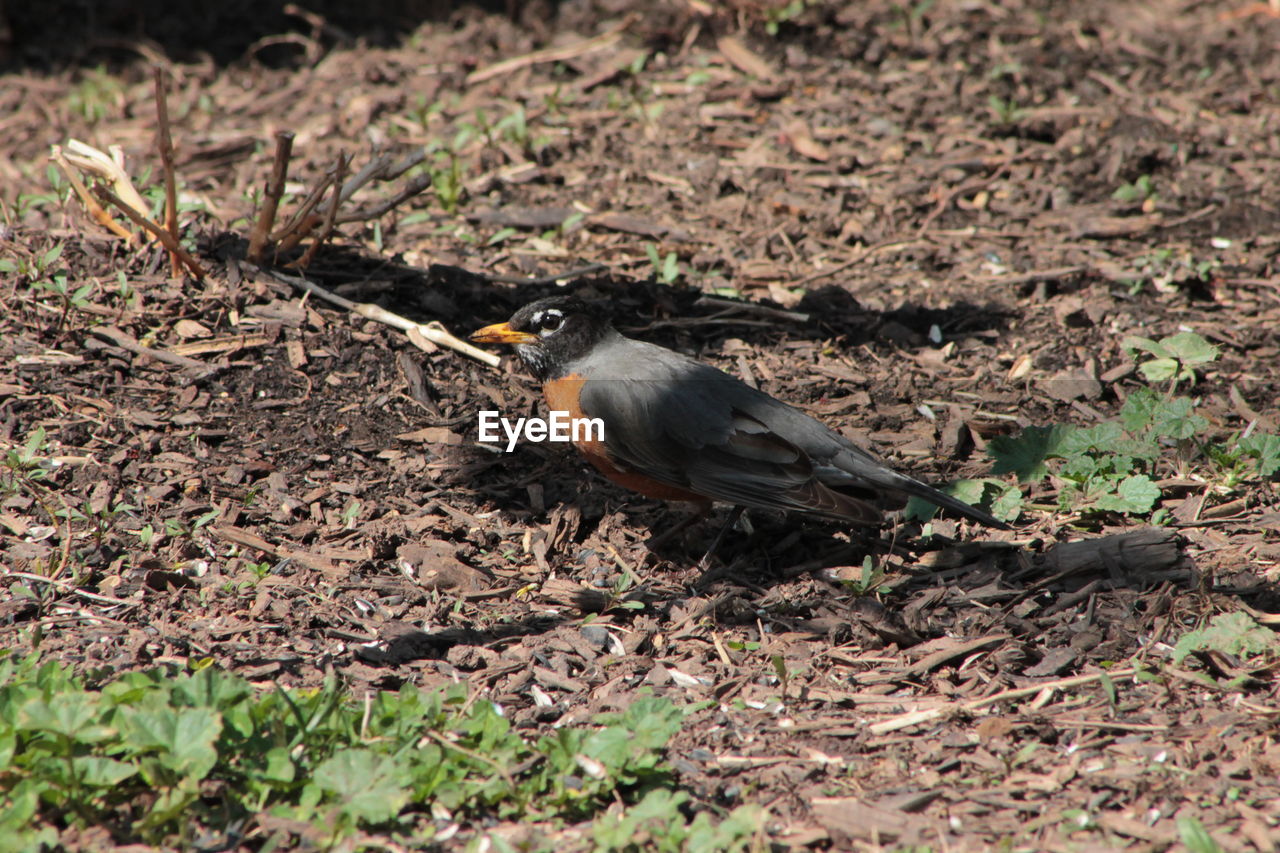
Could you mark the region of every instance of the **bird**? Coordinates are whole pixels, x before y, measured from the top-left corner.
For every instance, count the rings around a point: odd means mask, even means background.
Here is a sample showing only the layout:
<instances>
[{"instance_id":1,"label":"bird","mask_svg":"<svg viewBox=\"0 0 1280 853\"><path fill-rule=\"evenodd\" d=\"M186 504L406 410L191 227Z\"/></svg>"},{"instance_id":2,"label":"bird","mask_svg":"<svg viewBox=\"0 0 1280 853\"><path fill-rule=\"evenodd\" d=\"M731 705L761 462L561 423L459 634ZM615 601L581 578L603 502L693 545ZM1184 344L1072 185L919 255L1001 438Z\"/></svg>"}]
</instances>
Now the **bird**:
<instances>
[{"instance_id":1,"label":"bird","mask_svg":"<svg viewBox=\"0 0 1280 853\"><path fill-rule=\"evenodd\" d=\"M549 409L568 412L570 417L600 419L603 436L585 430L574 443L587 460L609 480L653 499L694 502L705 516L715 501L734 507L703 559L704 565L744 509L781 510L832 518L863 525L878 525L884 518L873 500L883 494L915 497L997 530L1010 527L990 514L889 467L872 454L802 411L708 364L666 348L622 335L615 329L602 306L571 295L556 295L525 304L506 321L482 327L469 337L477 343L510 345L541 385Z\"/></svg>"}]
</instances>

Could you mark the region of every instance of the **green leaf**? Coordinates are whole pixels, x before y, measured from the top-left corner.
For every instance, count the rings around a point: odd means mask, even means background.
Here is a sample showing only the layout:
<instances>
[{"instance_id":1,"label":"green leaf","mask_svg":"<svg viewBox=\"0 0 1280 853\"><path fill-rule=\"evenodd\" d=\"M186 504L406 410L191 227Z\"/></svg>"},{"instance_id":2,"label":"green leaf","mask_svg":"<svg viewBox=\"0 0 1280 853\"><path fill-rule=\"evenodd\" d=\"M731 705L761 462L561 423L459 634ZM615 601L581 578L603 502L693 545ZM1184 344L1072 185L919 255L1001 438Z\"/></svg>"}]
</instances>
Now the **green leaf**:
<instances>
[{"instance_id":1,"label":"green leaf","mask_svg":"<svg viewBox=\"0 0 1280 853\"><path fill-rule=\"evenodd\" d=\"M991 503L991 512L995 517L1004 521L1014 521L1021 513L1024 501L1022 491L1017 488L1001 484L1002 487L998 495Z\"/></svg>"},{"instance_id":2,"label":"green leaf","mask_svg":"<svg viewBox=\"0 0 1280 853\"><path fill-rule=\"evenodd\" d=\"M593 835L598 850L625 850L634 849L637 839L647 839L655 843L653 849L678 850L682 848L684 822L679 808L689 799L689 794L660 788L649 791L641 801L620 814L607 814L601 817L593 828ZM658 847L659 840L665 843Z\"/></svg>"},{"instance_id":3,"label":"green leaf","mask_svg":"<svg viewBox=\"0 0 1280 853\"><path fill-rule=\"evenodd\" d=\"M1219 349L1194 332L1182 332L1158 341L1130 335L1122 340L1122 347L1129 351L1131 356L1138 350L1150 353L1154 358L1139 365L1139 369L1149 381L1158 382L1170 379L1195 380L1194 366L1214 361L1219 356Z\"/></svg>"},{"instance_id":4,"label":"green leaf","mask_svg":"<svg viewBox=\"0 0 1280 853\"><path fill-rule=\"evenodd\" d=\"M987 481L979 479L962 479L952 483L946 488L946 492L964 502L972 505L976 505L982 502L986 488Z\"/></svg>"},{"instance_id":5,"label":"green leaf","mask_svg":"<svg viewBox=\"0 0 1280 853\"><path fill-rule=\"evenodd\" d=\"M689 853L717 853L753 849L753 841L762 834L767 813L759 805L744 805L735 809L716 826L707 812L700 812L690 825L683 849Z\"/></svg>"},{"instance_id":6,"label":"green leaf","mask_svg":"<svg viewBox=\"0 0 1280 853\"><path fill-rule=\"evenodd\" d=\"M222 731L221 715L209 708L160 708L155 710L130 710L125 716L130 744L140 750L155 750L161 766L181 776L205 777L217 762L217 752L213 745Z\"/></svg>"},{"instance_id":7,"label":"green leaf","mask_svg":"<svg viewBox=\"0 0 1280 853\"><path fill-rule=\"evenodd\" d=\"M1195 332L1182 332L1161 340L1161 344L1169 356L1186 365L1192 366L1211 362L1217 359L1220 353L1219 348Z\"/></svg>"},{"instance_id":8,"label":"green leaf","mask_svg":"<svg viewBox=\"0 0 1280 853\"><path fill-rule=\"evenodd\" d=\"M294 780L296 773L296 766L290 755L290 751L284 747L274 747L267 752L267 762L263 777L271 781L288 783Z\"/></svg>"},{"instance_id":9,"label":"green leaf","mask_svg":"<svg viewBox=\"0 0 1280 853\"><path fill-rule=\"evenodd\" d=\"M1246 658L1269 651L1280 652L1280 641L1275 632L1259 625L1246 613L1237 611L1215 615L1206 627L1185 633L1177 642L1172 656L1174 663L1179 663L1195 650L1214 650Z\"/></svg>"},{"instance_id":10,"label":"green leaf","mask_svg":"<svg viewBox=\"0 0 1280 853\"><path fill-rule=\"evenodd\" d=\"M992 470L994 476L1015 471L1021 483L1038 483L1048 475L1045 459L1063 456L1061 449L1062 444L1076 428L1070 425L1059 424L1047 427L1036 426L1026 427L1017 438L1002 436L994 437L988 444L987 454L995 461Z\"/></svg>"},{"instance_id":11,"label":"green leaf","mask_svg":"<svg viewBox=\"0 0 1280 853\"><path fill-rule=\"evenodd\" d=\"M1114 494L1100 496L1095 503L1096 509L1139 515L1149 513L1161 494L1158 487L1147 475L1141 474L1129 476L1119 483Z\"/></svg>"},{"instance_id":12,"label":"green leaf","mask_svg":"<svg viewBox=\"0 0 1280 853\"><path fill-rule=\"evenodd\" d=\"M1156 412L1164 402L1164 397L1153 389L1144 387L1135 390L1127 397L1120 410L1120 419L1125 429L1131 432L1141 432L1147 430L1156 422Z\"/></svg>"},{"instance_id":13,"label":"green leaf","mask_svg":"<svg viewBox=\"0 0 1280 853\"><path fill-rule=\"evenodd\" d=\"M99 756L79 756L73 759L73 765L78 776L83 784L93 787L113 787L137 773L138 768L134 765Z\"/></svg>"},{"instance_id":14,"label":"green leaf","mask_svg":"<svg viewBox=\"0 0 1280 853\"><path fill-rule=\"evenodd\" d=\"M664 282L672 282L678 277L678 259L675 252L669 252L665 259L662 272L662 278Z\"/></svg>"},{"instance_id":15,"label":"green leaf","mask_svg":"<svg viewBox=\"0 0 1280 853\"><path fill-rule=\"evenodd\" d=\"M406 771L392 757L384 757L364 748L350 748L340 750L317 767L313 777L316 785L339 802L341 811L359 820L374 823L384 822L396 816L409 799L408 778Z\"/></svg>"},{"instance_id":16,"label":"green leaf","mask_svg":"<svg viewBox=\"0 0 1280 853\"><path fill-rule=\"evenodd\" d=\"M60 258L64 248L64 244L59 243L41 256L39 263L40 270L46 269Z\"/></svg>"},{"instance_id":17,"label":"green leaf","mask_svg":"<svg viewBox=\"0 0 1280 853\"><path fill-rule=\"evenodd\" d=\"M1099 677L1099 682L1111 706L1114 707L1118 704L1118 697L1115 685L1109 675L1105 673L1101 673Z\"/></svg>"},{"instance_id":18,"label":"green leaf","mask_svg":"<svg viewBox=\"0 0 1280 853\"><path fill-rule=\"evenodd\" d=\"M1146 379L1152 382L1162 382L1173 378L1180 373L1179 364L1175 359L1167 358L1158 358L1139 364L1139 370Z\"/></svg>"},{"instance_id":19,"label":"green leaf","mask_svg":"<svg viewBox=\"0 0 1280 853\"><path fill-rule=\"evenodd\" d=\"M1223 853L1223 849L1196 818L1189 816L1176 818L1176 823L1182 842L1187 849L1188 853Z\"/></svg>"},{"instance_id":20,"label":"green leaf","mask_svg":"<svg viewBox=\"0 0 1280 853\"><path fill-rule=\"evenodd\" d=\"M115 736L115 730L107 726L95 724L102 712L99 696L83 692L73 692L60 695L52 702L47 703L41 699L31 699L19 709L16 729L32 731L44 731L60 735L72 741L87 744L99 742Z\"/></svg>"},{"instance_id":21,"label":"green leaf","mask_svg":"<svg viewBox=\"0 0 1280 853\"><path fill-rule=\"evenodd\" d=\"M28 464L34 460L36 456L45 445L46 439L46 430L41 426L33 430L23 448L20 460L23 464Z\"/></svg>"},{"instance_id":22,"label":"green leaf","mask_svg":"<svg viewBox=\"0 0 1280 853\"><path fill-rule=\"evenodd\" d=\"M485 243L486 246L493 246L499 244L518 233L516 229L512 227L504 227L492 235Z\"/></svg>"},{"instance_id":23,"label":"green leaf","mask_svg":"<svg viewBox=\"0 0 1280 853\"><path fill-rule=\"evenodd\" d=\"M1113 452L1117 443L1125 438L1122 425L1114 421L1106 421L1087 428L1075 428L1063 437L1059 447L1060 456L1069 457L1079 453L1096 451Z\"/></svg>"},{"instance_id":24,"label":"green leaf","mask_svg":"<svg viewBox=\"0 0 1280 853\"><path fill-rule=\"evenodd\" d=\"M1241 451L1257 460L1256 464L1258 476L1265 478L1271 478L1280 468L1280 437L1264 433L1257 433L1240 439L1238 444Z\"/></svg>"},{"instance_id":25,"label":"green leaf","mask_svg":"<svg viewBox=\"0 0 1280 853\"><path fill-rule=\"evenodd\" d=\"M1195 401L1185 396L1166 398L1150 389L1142 389L1130 396L1121 410L1121 419L1127 429L1136 432L1150 430L1154 435L1168 437L1180 440L1190 438L1207 430L1209 425L1206 419L1194 413Z\"/></svg>"},{"instance_id":26,"label":"green leaf","mask_svg":"<svg viewBox=\"0 0 1280 853\"><path fill-rule=\"evenodd\" d=\"M1022 490L992 478L961 479L939 489L945 493L953 496L975 507L990 506L992 515L1006 522L1017 517L1022 507ZM936 504L921 498L911 497L906 504L905 517L912 520L929 521L939 510Z\"/></svg>"},{"instance_id":27,"label":"green leaf","mask_svg":"<svg viewBox=\"0 0 1280 853\"><path fill-rule=\"evenodd\" d=\"M1152 339L1138 336L1126 336L1121 342L1121 347L1129 352L1132 358L1135 350L1141 350L1158 357L1169 357L1168 351L1159 343Z\"/></svg>"}]
</instances>

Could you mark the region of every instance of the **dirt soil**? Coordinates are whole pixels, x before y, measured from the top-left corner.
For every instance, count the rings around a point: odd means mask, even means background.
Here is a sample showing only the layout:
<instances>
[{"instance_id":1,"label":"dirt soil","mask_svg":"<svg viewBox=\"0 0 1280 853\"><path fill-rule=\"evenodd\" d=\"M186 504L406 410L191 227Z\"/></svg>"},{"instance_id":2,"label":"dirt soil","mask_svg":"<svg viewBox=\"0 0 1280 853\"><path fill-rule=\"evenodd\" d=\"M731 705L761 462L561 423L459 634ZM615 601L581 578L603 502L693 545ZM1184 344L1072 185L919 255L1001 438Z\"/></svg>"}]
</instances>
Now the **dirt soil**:
<instances>
[{"instance_id":1,"label":"dirt soil","mask_svg":"<svg viewBox=\"0 0 1280 853\"><path fill-rule=\"evenodd\" d=\"M466 334L558 286L511 282L600 264L570 287L609 300L625 332L697 355L816 415L918 477L939 482L987 473L986 442L1026 425L1107 420L1142 380L1119 341L1193 330L1223 349L1194 390L1215 434L1277 429L1280 211L1280 21L1225 2L813 4L787 20L781 5L600 1L495 13L470 5L382 39L317 20L225 60L188 41L170 93L185 232L209 273L203 282L172 276L162 250L130 248L88 219L78 202L44 203L48 147L75 138L120 149L139 186L154 188L159 171L149 60L170 47L142 36L91 41L70 62L17 39L0 93L0 254L29 263L61 244L55 270L87 293L71 308L20 274L0 284L0 441L8 450L42 426L58 459L48 499L77 520L54 522L28 494L0 505L0 566L41 595L0 600L4 644L67 660L99 680L122 670L207 659L262 684L311 685L334 673L359 691L467 680L531 734L627 704L642 690L706 705L680 735L671 756L700 809L766 803L775 842L826 849L922 844L938 849L1178 849L1180 818L1195 817L1226 850L1274 851L1280 834L1280 706L1275 669L1240 673L1229 654L1170 661L1175 640L1217 612L1280 613L1278 508L1274 483L1211 484L1170 467L1163 485L1168 525L1059 510L1051 482L1036 487L1014 531L897 521L867 536L828 522L755 515L702 576L696 564L725 510L652 552L645 541L685 515L607 484L566 445L523 443L507 454L476 444L477 411L530 415L542 407L536 387L507 353L498 369L309 298L242 260L278 130L295 133L285 216L346 151L356 171L378 151L437 145L438 185L375 218L345 223L306 274L337 292ZM884 586L862 589L866 556L885 572ZM360 192L355 207L390 197L394 182ZM142 348L197 360L170 364ZM771 313L716 301L736 296Z\"/></svg>"}]
</instances>

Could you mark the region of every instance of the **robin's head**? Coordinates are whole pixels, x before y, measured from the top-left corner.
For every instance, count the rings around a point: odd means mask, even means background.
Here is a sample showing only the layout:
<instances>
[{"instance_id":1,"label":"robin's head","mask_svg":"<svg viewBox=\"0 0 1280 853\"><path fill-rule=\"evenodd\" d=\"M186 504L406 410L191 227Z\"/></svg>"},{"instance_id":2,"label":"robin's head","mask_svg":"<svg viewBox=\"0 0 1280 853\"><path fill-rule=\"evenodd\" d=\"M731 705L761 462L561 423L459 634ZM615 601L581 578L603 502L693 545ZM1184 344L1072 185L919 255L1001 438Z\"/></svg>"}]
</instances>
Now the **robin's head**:
<instances>
[{"instance_id":1,"label":"robin's head","mask_svg":"<svg viewBox=\"0 0 1280 853\"><path fill-rule=\"evenodd\" d=\"M554 296L535 301L519 309L509 321L484 327L471 335L471 340L482 343L501 343L513 345L519 357L539 379L553 378L567 365L585 354L610 332L611 327L608 321L595 307L573 296Z\"/></svg>"}]
</instances>

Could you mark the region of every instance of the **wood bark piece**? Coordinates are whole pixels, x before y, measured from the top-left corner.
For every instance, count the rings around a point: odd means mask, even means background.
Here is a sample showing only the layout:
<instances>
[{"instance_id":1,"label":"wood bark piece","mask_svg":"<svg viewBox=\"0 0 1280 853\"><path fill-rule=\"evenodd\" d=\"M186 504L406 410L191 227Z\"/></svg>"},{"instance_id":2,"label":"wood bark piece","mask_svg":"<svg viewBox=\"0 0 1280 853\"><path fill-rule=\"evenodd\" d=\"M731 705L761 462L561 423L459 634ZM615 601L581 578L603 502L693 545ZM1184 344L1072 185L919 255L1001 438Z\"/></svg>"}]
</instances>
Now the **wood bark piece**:
<instances>
[{"instance_id":1,"label":"wood bark piece","mask_svg":"<svg viewBox=\"0 0 1280 853\"><path fill-rule=\"evenodd\" d=\"M250 532L234 526L224 525L209 527L210 533L217 538L259 551L276 559L290 559L300 564L316 570L333 578L345 577L348 572L324 557L275 545Z\"/></svg>"},{"instance_id":2,"label":"wood bark piece","mask_svg":"<svg viewBox=\"0 0 1280 853\"><path fill-rule=\"evenodd\" d=\"M1182 558L1177 532L1171 530L1149 527L1114 535L1059 544L1047 550L1042 559L1042 568L1060 574L1073 574L1100 571L1110 571L1126 576L1148 575L1168 571L1177 567Z\"/></svg>"},{"instance_id":3,"label":"wood bark piece","mask_svg":"<svg viewBox=\"0 0 1280 853\"><path fill-rule=\"evenodd\" d=\"M90 329L91 333L135 354L147 356L161 362L189 369L207 372L217 368L204 362L177 353L151 348L141 344L129 334L114 327L100 326Z\"/></svg>"},{"instance_id":4,"label":"wood bark piece","mask_svg":"<svg viewBox=\"0 0 1280 853\"><path fill-rule=\"evenodd\" d=\"M770 64L748 48L738 39L733 36L724 36L717 40L717 48L729 63L739 70L749 75L765 80L771 80L776 77L776 73Z\"/></svg>"},{"instance_id":5,"label":"wood bark piece","mask_svg":"<svg viewBox=\"0 0 1280 853\"><path fill-rule=\"evenodd\" d=\"M612 46L620 39L623 32L639 17L633 13L628 15L623 21L611 29L595 37L563 47L551 48L536 51L520 56L511 58L472 72L466 79L466 85L472 85L534 65L543 63L564 61Z\"/></svg>"},{"instance_id":6,"label":"wood bark piece","mask_svg":"<svg viewBox=\"0 0 1280 853\"><path fill-rule=\"evenodd\" d=\"M934 842L945 833L945 826L939 821L923 816L910 814L899 809L881 807L856 797L819 797L812 801L813 812L818 822L826 828L838 845L856 841L879 843L889 842L906 846Z\"/></svg>"}]
</instances>

